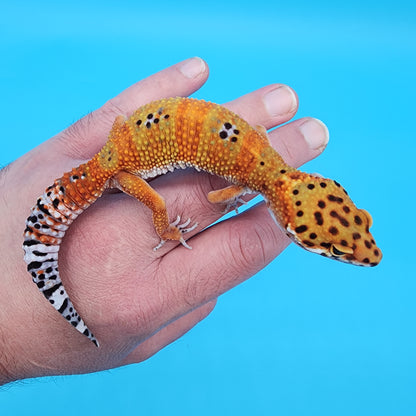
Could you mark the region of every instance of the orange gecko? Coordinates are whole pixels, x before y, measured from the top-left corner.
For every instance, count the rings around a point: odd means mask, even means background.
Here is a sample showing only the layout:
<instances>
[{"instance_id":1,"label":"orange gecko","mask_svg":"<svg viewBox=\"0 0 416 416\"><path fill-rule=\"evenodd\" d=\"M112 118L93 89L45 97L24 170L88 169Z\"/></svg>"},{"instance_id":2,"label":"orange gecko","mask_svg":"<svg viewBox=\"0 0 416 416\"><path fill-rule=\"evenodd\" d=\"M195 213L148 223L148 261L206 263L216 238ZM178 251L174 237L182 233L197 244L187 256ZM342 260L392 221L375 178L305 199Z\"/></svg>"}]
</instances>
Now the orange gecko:
<instances>
[{"instance_id":1,"label":"orange gecko","mask_svg":"<svg viewBox=\"0 0 416 416\"><path fill-rule=\"evenodd\" d=\"M75 168L58 179L39 197L26 222L23 247L28 270L38 288L55 308L78 330L98 346L98 342L76 311L61 281L58 270L58 253L61 242L70 224L107 189L116 187L139 200L152 211L154 227L159 238L158 249L168 240L178 241L190 249L183 236L197 227L188 220L182 223L179 217L173 222L169 221L164 200L145 180L176 169L191 167L221 176L230 181L230 186L208 193L209 202L223 204L235 208L244 194L252 192L260 193L266 201L272 215L278 224L294 242L309 251L334 259L361 266L374 266L380 262L382 255L369 230L372 224L371 215L355 206L344 189L336 181L301 172L287 165L270 144L265 129L260 126L254 128L234 113L219 105L191 98L170 98L153 102L140 108L129 118L117 117L104 148L89 161Z\"/></svg>"}]
</instances>

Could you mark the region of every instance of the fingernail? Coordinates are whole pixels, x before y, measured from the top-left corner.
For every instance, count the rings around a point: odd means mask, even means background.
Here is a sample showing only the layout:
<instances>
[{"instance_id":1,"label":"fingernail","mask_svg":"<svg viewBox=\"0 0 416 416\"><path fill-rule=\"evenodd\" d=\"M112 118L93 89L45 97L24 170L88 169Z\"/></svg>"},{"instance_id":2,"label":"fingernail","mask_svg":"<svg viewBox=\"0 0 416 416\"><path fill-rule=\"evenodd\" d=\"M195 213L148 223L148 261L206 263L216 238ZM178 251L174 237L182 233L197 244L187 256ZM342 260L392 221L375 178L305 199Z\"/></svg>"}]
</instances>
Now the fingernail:
<instances>
[{"instance_id":1,"label":"fingernail","mask_svg":"<svg viewBox=\"0 0 416 416\"><path fill-rule=\"evenodd\" d=\"M305 140L308 144L311 149L316 150L321 150L326 147L329 140L329 133L328 129L325 124L321 121L317 119L313 118L309 118L301 124L300 124L299 128Z\"/></svg>"},{"instance_id":2,"label":"fingernail","mask_svg":"<svg viewBox=\"0 0 416 416\"><path fill-rule=\"evenodd\" d=\"M297 98L295 94L289 87L285 86L281 86L267 93L263 98L265 107L268 112L271 116L281 116L287 114L296 110L297 104Z\"/></svg>"},{"instance_id":3,"label":"fingernail","mask_svg":"<svg viewBox=\"0 0 416 416\"><path fill-rule=\"evenodd\" d=\"M198 77L201 74L206 71L206 65L204 61L200 58L199 57L195 57L189 59L182 63L182 64L179 68L183 75L188 78L190 79Z\"/></svg>"}]
</instances>

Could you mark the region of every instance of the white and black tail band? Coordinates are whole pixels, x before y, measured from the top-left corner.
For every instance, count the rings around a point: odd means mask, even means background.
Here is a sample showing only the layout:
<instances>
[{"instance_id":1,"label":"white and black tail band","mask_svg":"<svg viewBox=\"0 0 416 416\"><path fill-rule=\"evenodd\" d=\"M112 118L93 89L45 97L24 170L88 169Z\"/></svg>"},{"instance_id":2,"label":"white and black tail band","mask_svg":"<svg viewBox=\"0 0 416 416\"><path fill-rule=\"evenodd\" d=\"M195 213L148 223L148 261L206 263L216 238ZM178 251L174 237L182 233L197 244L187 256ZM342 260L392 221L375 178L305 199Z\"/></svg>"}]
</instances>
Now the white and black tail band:
<instances>
[{"instance_id":1,"label":"white and black tail band","mask_svg":"<svg viewBox=\"0 0 416 416\"><path fill-rule=\"evenodd\" d=\"M46 298L60 314L80 332L86 336L98 347L98 342L79 315L71 301L61 281L58 268L58 254L61 242L69 226L93 201L85 201L85 205L81 207L64 195L65 190L58 179L37 201L26 221L23 248L25 253L24 259L27 264L27 270L31 275L33 281Z\"/></svg>"}]
</instances>

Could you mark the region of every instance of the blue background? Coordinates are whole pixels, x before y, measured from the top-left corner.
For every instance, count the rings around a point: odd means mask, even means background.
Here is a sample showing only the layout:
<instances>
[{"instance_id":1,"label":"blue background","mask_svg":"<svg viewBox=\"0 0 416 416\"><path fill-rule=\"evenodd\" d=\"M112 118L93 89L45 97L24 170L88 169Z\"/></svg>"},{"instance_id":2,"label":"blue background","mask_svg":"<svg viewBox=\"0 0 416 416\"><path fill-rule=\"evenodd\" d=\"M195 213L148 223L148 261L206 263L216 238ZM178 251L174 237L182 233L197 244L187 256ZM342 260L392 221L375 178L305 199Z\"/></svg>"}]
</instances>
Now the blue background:
<instances>
[{"instance_id":1,"label":"blue background","mask_svg":"<svg viewBox=\"0 0 416 416\"><path fill-rule=\"evenodd\" d=\"M385 256L377 268L358 268L323 259L292 246L255 277L221 297L214 313L188 334L144 363L91 375L50 378L20 382L0 389L0 414L5 415L49 415L63 406L67 414L216 415L416 415L415 245L415 186L414 171L415 139L416 9L413 2L353 1L296 1L294 7L278 1L231 1L189 2L93 1L49 2L0 1L0 72L1 166L10 162L97 107L132 83L183 59L196 55L203 57L210 65L211 78L195 96L222 103L269 83L282 82L291 85L300 95L299 117L310 115L323 119L330 129L331 140L324 154L304 168L340 180L360 206L370 210L374 219L373 233Z\"/></svg>"}]
</instances>

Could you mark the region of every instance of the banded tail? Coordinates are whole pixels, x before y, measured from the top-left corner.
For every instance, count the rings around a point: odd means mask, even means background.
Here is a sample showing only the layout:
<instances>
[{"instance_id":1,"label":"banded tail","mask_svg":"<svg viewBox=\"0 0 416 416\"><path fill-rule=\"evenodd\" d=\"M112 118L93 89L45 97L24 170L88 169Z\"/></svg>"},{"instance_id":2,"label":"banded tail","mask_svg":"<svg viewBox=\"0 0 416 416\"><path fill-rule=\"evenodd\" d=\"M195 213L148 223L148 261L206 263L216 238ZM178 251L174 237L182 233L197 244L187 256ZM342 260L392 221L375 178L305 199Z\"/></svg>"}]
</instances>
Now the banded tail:
<instances>
[{"instance_id":1,"label":"banded tail","mask_svg":"<svg viewBox=\"0 0 416 416\"><path fill-rule=\"evenodd\" d=\"M60 245L66 231L73 221L101 195L105 187L105 181L100 187L96 184L92 187L89 178L89 171L91 162L74 169L59 179L55 180L54 184L47 188L42 196L38 199L26 221L23 248L25 253L24 259L27 264L27 269L38 288L57 311L81 333L86 336L98 347L98 342L79 315L71 301L61 280L58 268L58 256Z\"/></svg>"}]
</instances>

